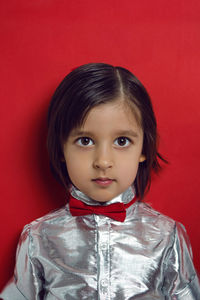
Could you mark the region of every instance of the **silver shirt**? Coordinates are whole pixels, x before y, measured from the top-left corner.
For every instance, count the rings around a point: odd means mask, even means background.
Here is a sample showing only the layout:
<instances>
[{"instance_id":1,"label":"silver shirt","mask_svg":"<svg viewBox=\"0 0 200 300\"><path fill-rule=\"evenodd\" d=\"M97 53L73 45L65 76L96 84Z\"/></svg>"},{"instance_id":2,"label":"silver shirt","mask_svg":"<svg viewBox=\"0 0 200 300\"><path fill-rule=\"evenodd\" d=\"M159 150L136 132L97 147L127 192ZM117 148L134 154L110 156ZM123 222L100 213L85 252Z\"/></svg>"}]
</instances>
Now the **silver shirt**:
<instances>
[{"instance_id":1,"label":"silver shirt","mask_svg":"<svg viewBox=\"0 0 200 300\"><path fill-rule=\"evenodd\" d=\"M126 210L126 218L124 222L119 222L101 215L71 216L68 205L41 218L25 226L19 242L14 276L4 289L0 297L5 300L36 300L40 299L51 300L57 299L62 300L82 299L93 300L136 300L169 299L196 300L200 299L200 283L192 261L192 253L190 244L184 227L180 224L154 210L145 203L137 201ZM130 187L126 192L103 205L118 202L128 203L133 197L133 191ZM72 188L72 195L88 204L98 205L98 203L89 198L76 189Z\"/></svg>"}]
</instances>

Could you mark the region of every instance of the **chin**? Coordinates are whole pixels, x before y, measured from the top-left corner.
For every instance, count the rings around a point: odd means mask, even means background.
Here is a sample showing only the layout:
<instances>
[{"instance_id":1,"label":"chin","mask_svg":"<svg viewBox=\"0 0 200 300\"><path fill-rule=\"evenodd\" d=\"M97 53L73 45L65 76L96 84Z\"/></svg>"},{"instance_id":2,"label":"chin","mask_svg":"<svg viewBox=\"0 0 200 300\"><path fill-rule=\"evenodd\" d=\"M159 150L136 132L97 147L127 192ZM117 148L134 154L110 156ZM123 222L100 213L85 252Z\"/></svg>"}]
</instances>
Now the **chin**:
<instances>
[{"instance_id":1,"label":"chin","mask_svg":"<svg viewBox=\"0 0 200 300\"><path fill-rule=\"evenodd\" d=\"M102 192L104 193L100 193L98 196L98 192L97 194L96 192L94 197L91 196L92 199L98 202L102 202L101 203L110 201L111 200L117 196L118 195L110 195L110 193L106 193L106 191Z\"/></svg>"},{"instance_id":2,"label":"chin","mask_svg":"<svg viewBox=\"0 0 200 300\"><path fill-rule=\"evenodd\" d=\"M90 196L89 194L89 197L95 201L99 202L103 202L101 203L106 202L107 202L111 200L112 199L114 198L112 197L106 197L104 196L100 197L102 196L97 196L93 197L92 195Z\"/></svg>"}]
</instances>

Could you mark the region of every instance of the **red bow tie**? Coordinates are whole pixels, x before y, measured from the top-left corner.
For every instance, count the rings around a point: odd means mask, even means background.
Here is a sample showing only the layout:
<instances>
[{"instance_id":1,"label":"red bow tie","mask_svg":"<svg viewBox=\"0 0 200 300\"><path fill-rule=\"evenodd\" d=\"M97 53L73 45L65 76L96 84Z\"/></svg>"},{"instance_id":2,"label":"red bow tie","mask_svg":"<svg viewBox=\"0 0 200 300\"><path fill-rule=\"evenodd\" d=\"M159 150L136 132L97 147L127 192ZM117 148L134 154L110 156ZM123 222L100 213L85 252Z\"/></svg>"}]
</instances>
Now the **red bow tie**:
<instances>
[{"instance_id":1,"label":"red bow tie","mask_svg":"<svg viewBox=\"0 0 200 300\"><path fill-rule=\"evenodd\" d=\"M126 208L130 207L135 201L135 197L128 203L127 204L121 203L115 203L105 206L94 206L88 205L83 202L79 200L78 200L70 195L69 204L69 208L72 215L73 216L82 216L91 214L104 215L118 221L122 222L125 220L126 216Z\"/></svg>"}]
</instances>

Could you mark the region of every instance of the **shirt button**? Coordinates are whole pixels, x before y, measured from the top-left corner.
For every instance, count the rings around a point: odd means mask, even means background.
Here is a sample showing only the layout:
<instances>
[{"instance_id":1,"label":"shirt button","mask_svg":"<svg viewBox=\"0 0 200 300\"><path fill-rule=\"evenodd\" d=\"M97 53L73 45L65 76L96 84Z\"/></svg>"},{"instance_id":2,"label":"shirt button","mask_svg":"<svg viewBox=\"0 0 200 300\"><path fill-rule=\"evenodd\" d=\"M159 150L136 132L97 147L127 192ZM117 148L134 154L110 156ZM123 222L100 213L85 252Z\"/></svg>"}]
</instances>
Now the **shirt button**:
<instances>
[{"instance_id":1,"label":"shirt button","mask_svg":"<svg viewBox=\"0 0 200 300\"><path fill-rule=\"evenodd\" d=\"M101 281L101 286L103 287L107 287L108 285L108 280L104 279L102 280Z\"/></svg>"},{"instance_id":2,"label":"shirt button","mask_svg":"<svg viewBox=\"0 0 200 300\"><path fill-rule=\"evenodd\" d=\"M110 297L111 295L111 299L115 297L115 293L111 292Z\"/></svg>"},{"instance_id":3,"label":"shirt button","mask_svg":"<svg viewBox=\"0 0 200 300\"><path fill-rule=\"evenodd\" d=\"M106 250L107 248L107 244L106 243L102 243L100 246L100 247L102 250Z\"/></svg>"},{"instance_id":4,"label":"shirt button","mask_svg":"<svg viewBox=\"0 0 200 300\"><path fill-rule=\"evenodd\" d=\"M99 222L99 216L98 215L94 215L94 218L96 222Z\"/></svg>"}]
</instances>

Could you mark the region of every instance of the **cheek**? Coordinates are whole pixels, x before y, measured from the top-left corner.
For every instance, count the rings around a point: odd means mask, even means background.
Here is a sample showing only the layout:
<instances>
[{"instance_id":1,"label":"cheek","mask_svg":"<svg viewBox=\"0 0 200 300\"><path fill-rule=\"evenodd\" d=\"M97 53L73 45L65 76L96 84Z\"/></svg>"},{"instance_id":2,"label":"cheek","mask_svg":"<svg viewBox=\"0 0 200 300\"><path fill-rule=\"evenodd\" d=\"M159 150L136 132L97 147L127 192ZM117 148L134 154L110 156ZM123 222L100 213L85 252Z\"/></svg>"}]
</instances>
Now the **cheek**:
<instances>
[{"instance_id":1,"label":"cheek","mask_svg":"<svg viewBox=\"0 0 200 300\"><path fill-rule=\"evenodd\" d=\"M70 178L73 182L73 178L79 177L83 175L86 171L88 166L88 163L86 158L81 157L81 155L75 155L77 154L73 152L72 151L70 155L65 155L65 158L67 170Z\"/></svg>"},{"instance_id":2,"label":"cheek","mask_svg":"<svg viewBox=\"0 0 200 300\"><path fill-rule=\"evenodd\" d=\"M130 180L130 181L134 181L135 177L136 177L139 165L139 158L138 160L134 160L132 156L131 158L130 158L126 160L121 160L120 165L118 165L120 173L120 177L121 177L123 181Z\"/></svg>"}]
</instances>

